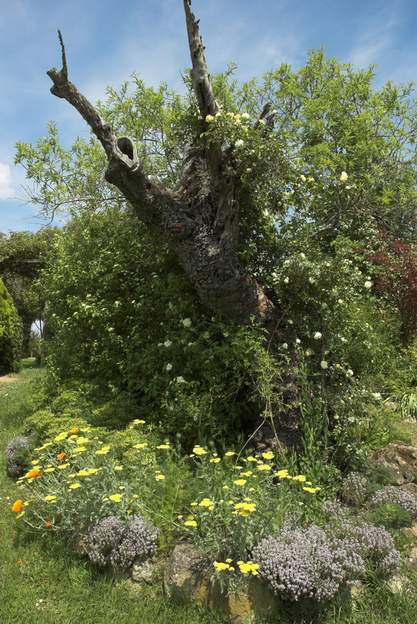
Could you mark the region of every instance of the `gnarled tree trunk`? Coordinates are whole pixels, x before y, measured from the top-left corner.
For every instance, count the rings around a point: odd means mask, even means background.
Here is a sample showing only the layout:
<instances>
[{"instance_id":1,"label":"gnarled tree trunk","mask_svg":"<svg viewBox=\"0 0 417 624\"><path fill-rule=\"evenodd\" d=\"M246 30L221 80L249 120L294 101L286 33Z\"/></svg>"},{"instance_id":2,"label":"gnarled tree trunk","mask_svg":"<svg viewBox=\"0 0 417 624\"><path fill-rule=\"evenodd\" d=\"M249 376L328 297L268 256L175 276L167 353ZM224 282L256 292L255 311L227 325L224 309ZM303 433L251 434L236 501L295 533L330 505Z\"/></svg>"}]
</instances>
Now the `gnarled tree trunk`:
<instances>
[{"instance_id":1,"label":"gnarled tree trunk","mask_svg":"<svg viewBox=\"0 0 417 624\"><path fill-rule=\"evenodd\" d=\"M233 174L233 148L226 149L190 146L185 159L180 189L174 192L157 185L146 176L133 144L127 137L116 138L110 126L104 123L92 105L69 80L64 46L60 32L63 65L61 70L52 69L47 72L54 84L50 91L58 97L65 99L75 107L87 122L105 149L108 159L108 166L105 174L106 180L116 186L131 204L140 220L155 230L177 255L180 264L196 290L203 304L212 310L240 323L248 322L252 316L268 323L274 316L274 307L261 286L242 266L238 258L239 220L239 177ZM207 128L206 115L215 115L218 111L208 71L198 24L190 8L191 0L184 0L184 5L192 65L192 78L201 118L201 133Z\"/></svg>"}]
</instances>

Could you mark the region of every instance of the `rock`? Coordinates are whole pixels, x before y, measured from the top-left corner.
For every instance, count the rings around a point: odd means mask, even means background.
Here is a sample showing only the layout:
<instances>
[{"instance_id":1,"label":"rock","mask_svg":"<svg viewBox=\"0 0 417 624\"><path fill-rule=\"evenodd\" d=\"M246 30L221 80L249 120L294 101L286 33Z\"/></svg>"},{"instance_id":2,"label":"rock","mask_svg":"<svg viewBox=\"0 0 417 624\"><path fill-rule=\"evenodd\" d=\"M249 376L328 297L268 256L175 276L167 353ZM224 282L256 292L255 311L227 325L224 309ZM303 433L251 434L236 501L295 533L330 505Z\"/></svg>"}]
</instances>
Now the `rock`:
<instances>
[{"instance_id":1,"label":"rock","mask_svg":"<svg viewBox=\"0 0 417 624\"><path fill-rule=\"evenodd\" d=\"M409 553L408 562L413 568L417 568L417 546L414 546Z\"/></svg>"},{"instance_id":2,"label":"rock","mask_svg":"<svg viewBox=\"0 0 417 624\"><path fill-rule=\"evenodd\" d=\"M255 620L255 615L252 603L249 596L246 592L236 592L228 595L226 609L230 624L252 624Z\"/></svg>"},{"instance_id":3,"label":"rock","mask_svg":"<svg viewBox=\"0 0 417 624\"><path fill-rule=\"evenodd\" d=\"M153 578L154 570L155 566L153 562L148 560L146 561L134 561L131 571L131 577L132 581L140 583L142 582L147 583L151 583Z\"/></svg>"},{"instance_id":4,"label":"rock","mask_svg":"<svg viewBox=\"0 0 417 624\"><path fill-rule=\"evenodd\" d=\"M401 594L413 591L413 587L411 582L406 576L402 575L394 575L386 584L387 588L394 594Z\"/></svg>"},{"instance_id":5,"label":"rock","mask_svg":"<svg viewBox=\"0 0 417 624\"><path fill-rule=\"evenodd\" d=\"M176 545L165 567L163 583L165 592L168 597L173 600L181 603L185 603L195 600L204 602L206 598L205 586L207 582L204 578L204 573L207 569L207 565L206 561L199 551L191 544L186 543Z\"/></svg>"},{"instance_id":6,"label":"rock","mask_svg":"<svg viewBox=\"0 0 417 624\"><path fill-rule=\"evenodd\" d=\"M416 497L417 497L417 484L415 483L406 483L398 487L401 487L399 488L406 491L412 495Z\"/></svg>"},{"instance_id":7,"label":"rock","mask_svg":"<svg viewBox=\"0 0 417 624\"><path fill-rule=\"evenodd\" d=\"M417 540L417 523L415 523L410 527L405 527L401 529L401 532L406 536L412 539Z\"/></svg>"},{"instance_id":8,"label":"rock","mask_svg":"<svg viewBox=\"0 0 417 624\"><path fill-rule=\"evenodd\" d=\"M413 482L417 473L417 448L407 445L394 443L390 443L384 448L374 453L372 459L376 466L383 470L392 485L400 485Z\"/></svg>"},{"instance_id":9,"label":"rock","mask_svg":"<svg viewBox=\"0 0 417 624\"><path fill-rule=\"evenodd\" d=\"M209 594L208 607L214 611L221 612L231 624L251 624L260 620L271 621L277 624L282 620L278 617L282 614L282 604L278 597L270 590L266 584L256 578L252 577L249 581L247 587L226 595L221 592L218 585L211 586Z\"/></svg>"}]
</instances>

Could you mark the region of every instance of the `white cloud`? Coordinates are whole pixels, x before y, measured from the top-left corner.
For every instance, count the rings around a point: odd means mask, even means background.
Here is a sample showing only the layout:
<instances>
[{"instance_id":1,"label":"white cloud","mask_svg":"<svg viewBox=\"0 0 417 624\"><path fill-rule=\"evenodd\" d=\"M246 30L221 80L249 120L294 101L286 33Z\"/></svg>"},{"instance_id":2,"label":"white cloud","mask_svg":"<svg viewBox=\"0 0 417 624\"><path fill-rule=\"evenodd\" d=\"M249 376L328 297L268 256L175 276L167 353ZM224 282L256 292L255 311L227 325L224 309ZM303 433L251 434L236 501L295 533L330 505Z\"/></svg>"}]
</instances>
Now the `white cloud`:
<instances>
[{"instance_id":1,"label":"white cloud","mask_svg":"<svg viewBox=\"0 0 417 624\"><path fill-rule=\"evenodd\" d=\"M10 167L8 164L0 162L0 200L5 199L11 199L14 195L14 191L12 187L12 175Z\"/></svg>"},{"instance_id":2,"label":"white cloud","mask_svg":"<svg viewBox=\"0 0 417 624\"><path fill-rule=\"evenodd\" d=\"M368 25L367 31L360 35L358 41L351 51L349 57L349 61L358 68L366 68L371 64L377 64L389 48L393 46L396 32L397 20L393 17L384 19L381 14L381 21L372 25Z\"/></svg>"}]
</instances>

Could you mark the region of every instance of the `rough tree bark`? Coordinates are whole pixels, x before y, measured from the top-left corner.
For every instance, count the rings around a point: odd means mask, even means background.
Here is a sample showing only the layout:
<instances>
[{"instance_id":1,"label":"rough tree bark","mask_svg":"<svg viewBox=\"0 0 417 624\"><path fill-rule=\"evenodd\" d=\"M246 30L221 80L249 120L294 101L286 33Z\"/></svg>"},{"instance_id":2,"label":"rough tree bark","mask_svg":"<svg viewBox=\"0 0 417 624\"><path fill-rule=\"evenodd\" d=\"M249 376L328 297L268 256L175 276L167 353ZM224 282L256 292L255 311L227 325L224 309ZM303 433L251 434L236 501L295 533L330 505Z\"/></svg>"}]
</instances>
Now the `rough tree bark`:
<instances>
[{"instance_id":1,"label":"rough tree bark","mask_svg":"<svg viewBox=\"0 0 417 624\"><path fill-rule=\"evenodd\" d=\"M271 334L275 331L278 312L260 283L244 269L238 258L239 226L239 199L240 181L233 168L233 146L226 149L201 147L201 142L190 146L185 156L181 183L176 192L155 184L145 173L133 144L128 137L116 137L108 124L104 123L92 105L69 79L66 55L61 34L58 30L62 53L62 70L52 68L47 72L53 83L51 91L55 96L65 99L78 110L103 146L109 161L105 174L106 180L117 187L132 206L139 220L155 231L172 249L185 273L194 287L203 305L236 323L245 324L254 318L265 324ZM208 69L198 22L191 10L191 0L183 0L192 66L192 79L201 119L200 133L207 129L206 115L216 115L218 110ZM271 105L267 103L260 117L265 123L256 122L260 132L265 132L265 127L273 125L274 112Z\"/></svg>"}]
</instances>

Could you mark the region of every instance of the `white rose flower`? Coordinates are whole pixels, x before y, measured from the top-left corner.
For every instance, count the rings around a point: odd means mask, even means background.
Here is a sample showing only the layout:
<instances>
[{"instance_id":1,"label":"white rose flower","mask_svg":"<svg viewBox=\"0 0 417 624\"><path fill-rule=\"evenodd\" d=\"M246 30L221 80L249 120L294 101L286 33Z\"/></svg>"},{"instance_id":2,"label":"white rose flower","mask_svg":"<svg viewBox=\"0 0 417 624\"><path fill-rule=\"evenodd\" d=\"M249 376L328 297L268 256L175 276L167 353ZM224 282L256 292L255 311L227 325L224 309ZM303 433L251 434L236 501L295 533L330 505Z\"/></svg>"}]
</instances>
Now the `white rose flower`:
<instances>
[{"instance_id":1,"label":"white rose flower","mask_svg":"<svg viewBox=\"0 0 417 624\"><path fill-rule=\"evenodd\" d=\"M240 147L244 145L244 141L242 139L238 139L235 143L236 148L237 147Z\"/></svg>"},{"instance_id":2,"label":"white rose flower","mask_svg":"<svg viewBox=\"0 0 417 624\"><path fill-rule=\"evenodd\" d=\"M328 369L328 362L324 360L323 359L320 363L321 368L324 370Z\"/></svg>"},{"instance_id":3,"label":"white rose flower","mask_svg":"<svg viewBox=\"0 0 417 624\"><path fill-rule=\"evenodd\" d=\"M168 348L172 345L172 341L171 341L168 339L163 343L166 348Z\"/></svg>"},{"instance_id":4,"label":"white rose flower","mask_svg":"<svg viewBox=\"0 0 417 624\"><path fill-rule=\"evenodd\" d=\"M298 338L297 339L296 337L295 342L298 346L301 342L302 341Z\"/></svg>"},{"instance_id":5,"label":"white rose flower","mask_svg":"<svg viewBox=\"0 0 417 624\"><path fill-rule=\"evenodd\" d=\"M285 284L288 284L289 282L289 277L285 277L284 280L283 280Z\"/></svg>"},{"instance_id":6,"label":"white rose flower","mask_svg":"<svg viewBox=\"0 0 417 624\"><path fill-rule=\"evenodd\" d=\"M166 366L166 371L169 372L172 370L173 366L171 363L168 363Z\"/></svg>"},{"instance_id":7,"label":"white rose flower","mask_svg":"<svg viewBox=\"0 0 417 624\"><path fill-rule=\"evenodd\" d=\"M341 175L340 176L340 180L343 184L344 183L349 179L347 178L349 177L346 171L342 171Z\"/></svg>"},{"instance_id":8,"label":"white rose flower","mask_svg":"<svg viewBox=\"0 0 417 624\"><path fill-rule=\"evenodd\" d=\"M316 332L315 332L313 337L315 341L316 340L320 340L322 337L322 333L318 331Z\"/></svg>"},{"instance_id":9,"label":"white rose flower","mask_svg":"<svg viewBox=\"0 0 417 624\"><path fill-rule=\"evenodd\" d=\"M367 290L371 289L372 285L372 282L368 280L368 281L365 282L364 285Z\"/></svg>"},{"instance_id":10,"label":"white rose flower","mask_svg":"<svg viewBox=\"0 0 417 624\"><path fill-rule=\"evenodd\" d=\"M287 348L288 350L288 345L287 343L283 343L282 346L282 348L286 350Z\"/></svg>"},{"instance_id":11,"label":"white rose flower","mask_svg":"<svg viewBox=\"0 0 417 624\"><path fill-rule=\"evenodd\" d=\"M348 369L347 371L347 375L350 377L351 377L355 374L354 373L352 369Z\"/></svg>"},{"instance_id":12,"label":"white rose flower","mask_svg":"<svg viewBox=\"0 0 417 624\"><path fill-rule=\"evenodd\" d=\"M189 328L192 326L192 322L190 318L186 318L182 320L182 323L184 327Z\"/></svg>"},{"instance_id":13,"label":"white rose flower","mask_svg":"<svg viewBox=\"0 0 417 624\"><path fill-rule=\"evenodd\" d=\"M175 381L177 382L175 383L186 383L185 379L181 376L177 376L179 377L176 377Z\"/></svg>"}]
</instances>

